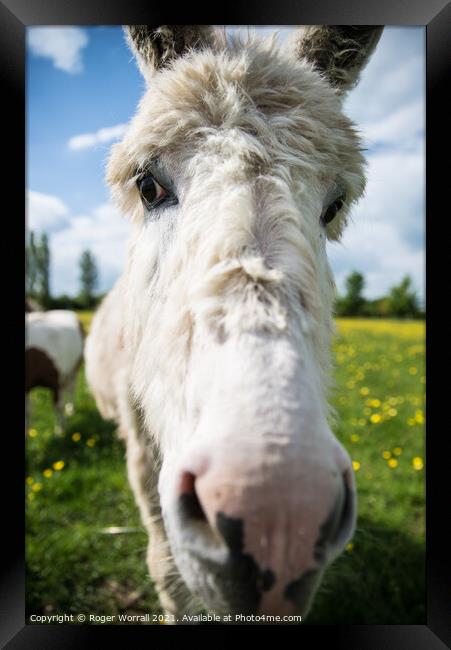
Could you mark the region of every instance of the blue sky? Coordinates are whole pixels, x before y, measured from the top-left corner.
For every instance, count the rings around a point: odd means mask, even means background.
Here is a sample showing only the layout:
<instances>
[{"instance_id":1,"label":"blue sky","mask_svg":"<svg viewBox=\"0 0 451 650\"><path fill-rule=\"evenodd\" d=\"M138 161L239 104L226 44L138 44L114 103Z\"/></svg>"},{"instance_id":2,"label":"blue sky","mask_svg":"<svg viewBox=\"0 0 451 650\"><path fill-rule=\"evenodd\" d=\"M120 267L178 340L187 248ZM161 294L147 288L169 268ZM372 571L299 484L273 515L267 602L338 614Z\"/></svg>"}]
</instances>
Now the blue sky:
<instances>
[{"instance_id":1,"label":"blue sky","mask_svg":"<svg viewBox=\"0 0 451 650\"><path fill-rule=\"evenodd\" d=\"M144 90L144 82L125 43L121 27L33 27L27 29L27 222L30 229L49 233L52 258L51 290L54 294L78 292L78 258L83 249L90 248L98 259L101 291L109 289L123 268L129 225L110 202L104 179L105 161L110 145L121 136ZM367 281L365 293L369 297L378 297L409 273L422 300L424 295L425 172L424 165L425 57L425 30L421 27L387 27L358 87L351 92L345 101L345 111L357 124L363 135L368 163L368 181L366 195L353 211L352 220L340 244L329 244L329 257L339 290L343 289L345 277L354 269L364 273ZM292 28L269 27L255 30L264 34L277 30L283 40Z\"/></svg>"}]
</instances>

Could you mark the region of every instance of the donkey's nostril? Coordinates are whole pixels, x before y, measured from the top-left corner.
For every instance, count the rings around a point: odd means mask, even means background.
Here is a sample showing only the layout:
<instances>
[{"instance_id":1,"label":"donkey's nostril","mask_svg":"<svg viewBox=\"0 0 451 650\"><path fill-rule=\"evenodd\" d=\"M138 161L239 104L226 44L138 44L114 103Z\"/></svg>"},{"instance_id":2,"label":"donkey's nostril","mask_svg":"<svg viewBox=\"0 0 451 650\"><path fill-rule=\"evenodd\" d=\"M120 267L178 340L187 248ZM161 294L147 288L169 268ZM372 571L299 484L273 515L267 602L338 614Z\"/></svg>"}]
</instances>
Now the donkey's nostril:
<instances>
[{"instance_id":1,"label":"donkey's nostril","mask_svg":"<svg viewBox=\"0 0 451 650\"><path fill-rule=\"evenodd\" d=\"M330 543L337 545L344 544L349 536L353 528L355 512L355 505L353 492L349 487L345 476L343 476L344 496L341 504L340 513L336 529Z\"/></svg>"},{"instance_id":2,"label":"donkey's nostril","mask_svg":"<svg viewBox=\"0 0 451 650\"><path fill-rule=\"evenodd\" d=\"M202 507L196 491L195 483L196 479L195 475L190 472L186 471L181 474L179 485L179 502L180 512L183 517L189 520L207 521L205 513Z\"/></svg>"},{"instance_id":3,"label":"donkey's nostril","mask_svg":"<svg viewBox=\"0 0 451 650\"><path fill-rule=\"evenodd\" d=\"M315 559L319 562L324 562L328 548L335 552L341 549L351 536L353 530L355 518L355 498L353 492L349 487L344 474L342 487L330 514L320 529L320 534L315 546Z\"/></svg>"}]
</instances>

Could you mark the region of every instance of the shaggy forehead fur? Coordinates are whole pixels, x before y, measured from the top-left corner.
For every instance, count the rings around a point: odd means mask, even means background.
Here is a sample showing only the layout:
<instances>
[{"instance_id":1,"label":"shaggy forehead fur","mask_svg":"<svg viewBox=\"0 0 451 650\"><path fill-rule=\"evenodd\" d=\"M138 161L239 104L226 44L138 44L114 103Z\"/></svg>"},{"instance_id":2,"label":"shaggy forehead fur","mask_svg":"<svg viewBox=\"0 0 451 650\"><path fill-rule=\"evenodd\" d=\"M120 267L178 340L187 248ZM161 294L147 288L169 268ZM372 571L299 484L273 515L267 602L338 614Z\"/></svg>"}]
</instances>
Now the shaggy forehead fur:
<instances>
[{"instance_id":1,"label":"shaggy forehead fur","mask_svg":"<svg viewBox=\"0 0 451 650\"><path fill-rule=\"evenodd\" d=\"M113 147L108 172L108 180L120 205L132 218L139 219L142 213L134 181L138 172L146 168L149 160L169 152L186 175L194 171L198 156L217 153L219 162L238 152L247 178L268 174L278 175L292 184L297 175L306 182L329 183L333 180L346 192L347 200L341 216L328 229L329 238L338 238L344 224L346 208L362 194L364 183L364 161L352 123L341 112L341 97L307 60L297 60L293 51L280 49L272 42L251 41L245 44L236 41L221 51L192 52L173 61L168 68L154 74L123 142ZM231 137L228 141L224 136L228 131Z\"/></svg>"}]
</instances>

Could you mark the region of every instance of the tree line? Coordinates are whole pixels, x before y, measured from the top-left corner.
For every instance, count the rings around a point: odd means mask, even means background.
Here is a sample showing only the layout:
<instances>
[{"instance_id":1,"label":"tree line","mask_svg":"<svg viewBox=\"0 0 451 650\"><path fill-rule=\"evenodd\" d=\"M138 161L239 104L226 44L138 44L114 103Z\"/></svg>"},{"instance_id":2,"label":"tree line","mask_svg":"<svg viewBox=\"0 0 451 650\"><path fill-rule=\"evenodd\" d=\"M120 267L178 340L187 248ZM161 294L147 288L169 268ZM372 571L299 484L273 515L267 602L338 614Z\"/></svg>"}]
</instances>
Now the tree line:
<instances>
[{"instance_id":1,"label":"tree line","mask_svg":"<svg viewBox=\"0 0 451 650\"><path fill-rule=\"evenodd\" d=\"M407 275L397 284L390 288L387 295L377 299L369 300L364 297L365 279L362 273L353 270L345 280L345 294L337 296L335 310L337 316L345 316L378 317L385 318L389 317L402 318L422 318L426 315L420 305L417 294L413 287L411 278Z\"/></svg>"},{"instance_id":2,"label":"tree line","mask_svg":"<svg viewBox=\"0 0 451 650\"><path fill-rule=\"evenodd\" d=\"M79 259L79 275L80 289L77 296L69 296L64 294L59 296L52 296L50 287L51 267L51 258L48 237L44 232L39 238L33 231L29 232L26 243L26 296L34 301L44 309L91 309L97 306L103 296L97 293L99 275L96 261L92 253L88 250L84 250Z\"/></svg>"}]
</instances>

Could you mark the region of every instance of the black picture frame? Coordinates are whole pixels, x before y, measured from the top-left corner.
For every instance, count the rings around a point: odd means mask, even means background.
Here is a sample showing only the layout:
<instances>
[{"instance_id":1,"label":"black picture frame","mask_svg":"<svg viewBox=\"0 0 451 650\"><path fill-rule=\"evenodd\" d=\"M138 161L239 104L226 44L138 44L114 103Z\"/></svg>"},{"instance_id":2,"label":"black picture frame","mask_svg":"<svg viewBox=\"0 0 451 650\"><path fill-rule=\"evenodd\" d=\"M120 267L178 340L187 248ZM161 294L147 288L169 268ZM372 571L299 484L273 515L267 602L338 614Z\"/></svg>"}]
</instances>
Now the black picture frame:
<instances>
[{"instance_id":1,"label":"black picture frame","mask_svg":"<svg viewBox=\"0 0 451 650\"><path fill-rule=\"evenodd\" d=\"M275 638L282 643L285 631L296 634L296 643L374 650L416 649L437 650L451 646L451 611L450 546L445 523L449 517L448 456L449 436L447 428L447 373L442 373L443 364L451 361L446 345L449 316L443 317L443 301L436 295L447 291L449 255L447 189L449 182L449 105L445 100L451 61L451 4L446 0L367 0L363 3L350 0L333 3L326 0L300 0L296 2L251 2L229 11L224 7L213 15L204 9L200 12L190 4L189 11L168 17L166 12L135 0L89 0L1 0L0 5L0 68L4 158L7 162L2 177L2 187L13 200L4 219L4 230L8 235L2 247L8 316L4 318L8 342L4 356L9 379L5 388L5 407L12 419L5 434L5 464L11 469L2 504L3 533L1 538L3 563L0 584L0 640L2 647L39 649L97 647L108 642L106 637L113 635L113 642L142 643L158 649L188 639L195 630L202 636L213 634L215 645L229 645L238 628L225 626L165 627L131 626L25 625L24 520L23 516L24 486L22 467L24 454L22 384L23 376L18 363L24 339L23 308L24 258L17 251L23 251L25 194L25 28L34 25L73 25L207 22L213 24L291 25L302 24L350 24L421 25L426 27L427 59L426 161L427 225L426 283L428 303L427 332L427 424L426 447L427 539L427 625L277 627ZM274 627L262 628L268 642ZM263 631L252 627L252 636Z\"/></svg>"}]
</instances>

